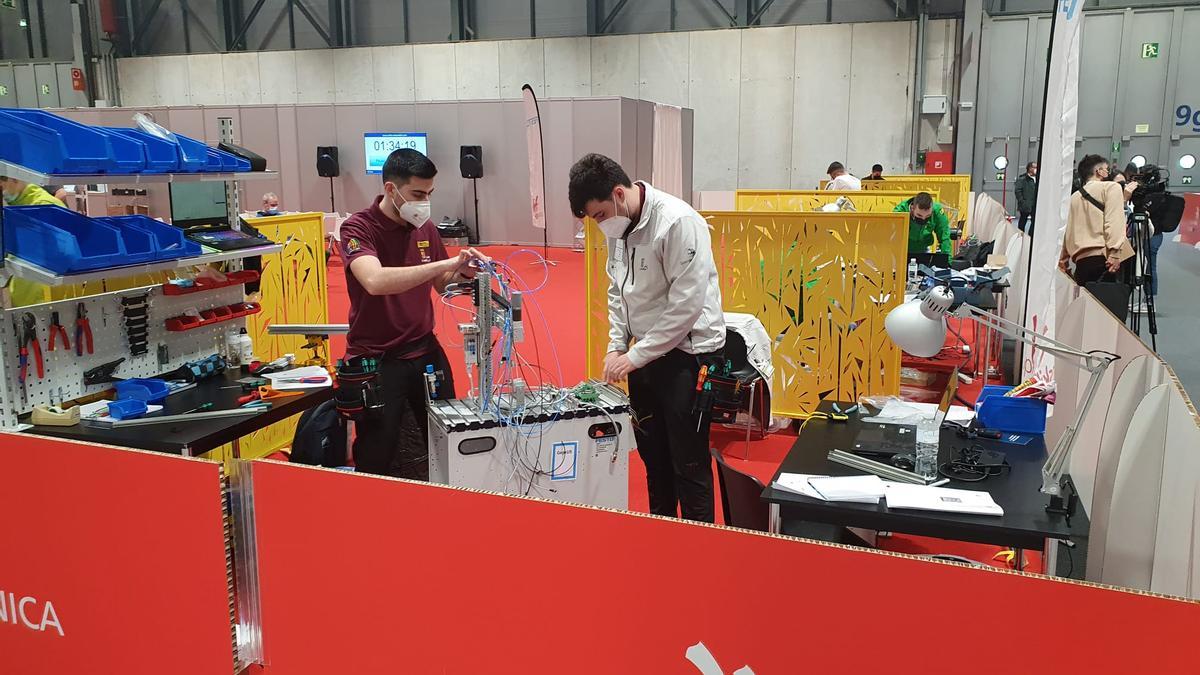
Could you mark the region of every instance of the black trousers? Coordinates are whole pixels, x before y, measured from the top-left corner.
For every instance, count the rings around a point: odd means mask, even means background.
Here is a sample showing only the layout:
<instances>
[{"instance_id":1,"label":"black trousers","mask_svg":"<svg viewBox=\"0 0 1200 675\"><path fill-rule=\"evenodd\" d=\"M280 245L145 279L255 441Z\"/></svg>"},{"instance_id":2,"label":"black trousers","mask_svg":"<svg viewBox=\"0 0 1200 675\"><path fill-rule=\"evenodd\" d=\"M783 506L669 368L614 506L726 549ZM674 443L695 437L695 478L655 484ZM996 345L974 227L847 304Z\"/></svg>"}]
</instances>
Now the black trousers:
<instances>
[{"instance_id":1,"label":"black trousers","mask_svg":"<svg viewBox=\"0 0 1200 675\"><path fill-rule=\"evenodd\" d=\"M714 522L714 496L709 438L710 415L706 411L701 421L693 411L695 390L701 364L717 360L715 355L696 356L677 350L672 351L630 374L628 380L638 451L646 467L650 513L705 522Z\"/></svg>"},{"instance_id":2,"label":"black trousers","mask_svg":"<svg viewBox=\"0 0 1200 675\"><path fill-rule=\"evenodd\" d=\"M1086 284L1095 281L1099 281L1107 274L1106 259L1104 256L1089 256L1075 261L1075 269L1073 273L1073 277L1076 283L1080 286L1086 286Z\"/></svg>"},{"instance_id":3,"label":"black trousers","mask_svg":"<svg viewBox=\"0 0 1200 675\"><path fill-rule=\"evenodd\" d=\"M438 399L454 398L455 392L452 373L444 351L434 336L430 336L434 350L424 356L411 359L401 359L384 356L380 364L379 384L382 388L383 409L355 424L356 435L353 452L357 472L428 481L428 416L426 406L426 366L431 365L443 374L443 381L438 391Z\"/></svg>"}]
</instances>

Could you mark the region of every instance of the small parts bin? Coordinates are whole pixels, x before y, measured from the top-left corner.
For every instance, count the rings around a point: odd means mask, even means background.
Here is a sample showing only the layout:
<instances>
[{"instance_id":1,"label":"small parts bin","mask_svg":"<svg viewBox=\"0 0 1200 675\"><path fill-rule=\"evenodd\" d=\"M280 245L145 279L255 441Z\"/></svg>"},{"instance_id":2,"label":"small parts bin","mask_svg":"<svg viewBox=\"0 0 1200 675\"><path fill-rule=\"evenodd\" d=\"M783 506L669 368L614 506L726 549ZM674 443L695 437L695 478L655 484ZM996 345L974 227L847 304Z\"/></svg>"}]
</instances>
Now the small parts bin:
<instances>
[{"instance_id":1,"label":"small parts bin","mask_svg":"<svg viewBox=\"0 0 1200 675\"><path fill-rule=\"evenodd\" d=\"M156 404L166 399L170 392L170 389L165 381L161 379L132 378L127 380L119 381L114 384L118 400L126 400L131 399Z\"/></svg>"},{"instance_id":2,"label":"small parts bin","mask_svg":"<svg viewBox=\"0 0 1200 675\"><path fill-rule=\"evenodd\" d=\"M144 215L129 215L95 219L120 229L126 238L126 247L129 248L128 236L136 232L149 238L155 248L152 260L172 260L202 255L202 246L187 239L181 229L160 222Z\"/></svg>"},{"instance_id":3,"label":"small parts bin","mask_svg":"<svg viewBox=\"0 0 1200 675\"><path fill-rule=\"evenodd\" d=\"M164 295L172 296L183 295L217 289L235 285L251 283L259 279L259 273L253 269L228 273L225 281L219 282L206 279L195 279L190 287L169 283L162 285Z\"/></svg>"},{"instance_id":4,"label":"small parts bin","mask_svg":"<svg viewBox=\"0 0 1200 675\"><path fill-rule=\"evenodd\" d=\"M183 315L167 319L165 323L167 331L178 332L185 331L258 313L262 310L258 303L237 303L231 305L218 307L201 311L200 316L190 315Z\"/></svg>"},{"instance_id":5,"label":"small parts bin","mask_svg":"<svg viewBox=\"0 0 1200 675\"><path fill-rule=\"evenodd\" d=\"M1040 435L1045 433L1047 402L1043 399L1024 397L1008 397L1003 395L1013 387L994 385L983 387L976 404L976 408L979 424L986 428L1005 432Z\"/></svg>"},{"instance_id":6,"label":"small parts bin","mask_svg":"<svg viewBox=\"0 0 1200 675\"><path fill-rule=\"evenodd\" d=\"M65 274L90 271L129 264L127 253L120 230L110 225L97 221L65 208L56 206L22 206L6 208L3 220L5 246L8 253L59 274Z\"/></svg>"}]
</instances>

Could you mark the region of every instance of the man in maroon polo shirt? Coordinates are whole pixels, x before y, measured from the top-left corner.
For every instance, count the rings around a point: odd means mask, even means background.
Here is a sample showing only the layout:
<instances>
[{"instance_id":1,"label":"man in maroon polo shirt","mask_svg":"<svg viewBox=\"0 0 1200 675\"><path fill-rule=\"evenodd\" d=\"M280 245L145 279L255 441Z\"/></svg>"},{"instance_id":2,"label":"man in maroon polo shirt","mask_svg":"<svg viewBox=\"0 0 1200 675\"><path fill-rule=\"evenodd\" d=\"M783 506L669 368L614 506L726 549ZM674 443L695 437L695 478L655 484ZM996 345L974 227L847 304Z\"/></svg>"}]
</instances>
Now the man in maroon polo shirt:
<instances>
[{"instance_id":1,"label":"man in maroon polo shirt","mask_svg":"<svg viewBox=\"0 0 1200 675\"><path fill-rule=\"evenodd\" d=\"M471 260L489 260L471 247L449 258L430 216L429 196L434 190L435 165L417 150L399 149L390 154L382 169L384 193L369 207L349 217L341 226L340 235L350 306L347 358L378 357L384 409L377 415L357 422L354 455L357 471L420 480L428 480L426 392L425 368L431 365L445 376L437 397L449 399L456 396L450 367L434 332L434 317L431 290L441 293L448 283L474 276Z\"/></svg>"}]
</instances>

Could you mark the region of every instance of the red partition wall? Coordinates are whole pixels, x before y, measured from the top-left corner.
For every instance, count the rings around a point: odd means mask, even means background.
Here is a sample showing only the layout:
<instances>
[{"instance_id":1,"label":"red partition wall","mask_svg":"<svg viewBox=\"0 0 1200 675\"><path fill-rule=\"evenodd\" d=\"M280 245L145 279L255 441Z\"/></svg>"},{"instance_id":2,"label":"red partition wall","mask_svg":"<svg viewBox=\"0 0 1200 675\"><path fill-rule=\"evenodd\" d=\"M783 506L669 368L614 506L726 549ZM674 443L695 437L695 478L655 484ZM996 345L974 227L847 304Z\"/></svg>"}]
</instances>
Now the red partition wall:
<instances>
[{"instance_id":1,"label":"red partition wall","mask_svg":"<svg viewBox=\"0 0 1200 675\"><path fill-rule=\"evenodd\" d=\"M209 675L233 672L233 657L228 576L226 564L220 465L211 462L0 432L0 604L0 672L24 675L87 673Z\"/></svg>"},{"instance_id":2,"label":"red partition wall","mask_svg":"<svg viewBox=\"0 0 1200 675\"><path fill-rule=\"evenodd\" d=\"M684 652L701 641L727 674L747 665L757 674L812 672L988 672L1014 668L1042 672L1198 672L1193 642L1200 620L1200 605L999 571L974 569L649 517L266 462L252 464L266 675L409 673L698 673Z\"/></svg>"}]
</instances>

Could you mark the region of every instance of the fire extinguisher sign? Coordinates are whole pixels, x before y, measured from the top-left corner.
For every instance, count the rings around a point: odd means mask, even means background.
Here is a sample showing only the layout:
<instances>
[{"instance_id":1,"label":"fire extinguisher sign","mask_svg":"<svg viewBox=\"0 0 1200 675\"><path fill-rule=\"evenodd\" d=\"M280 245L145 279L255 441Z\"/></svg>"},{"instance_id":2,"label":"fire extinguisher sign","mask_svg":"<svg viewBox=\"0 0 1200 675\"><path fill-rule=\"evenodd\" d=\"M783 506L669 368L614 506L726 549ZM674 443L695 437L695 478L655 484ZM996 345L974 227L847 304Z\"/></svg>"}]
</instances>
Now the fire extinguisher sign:
<instances>
[{"instance_id":1,"label":"fire extinguisher sign","mask_svg":"<svg viewBox=\"0 0 1200 675\"><path fill-rule=\"evenodd\" d=\"M86 91L86 86L82 69L78 68L72 68L71 73L72 87L74 91Z\"/></svg>"}]
</instances>

